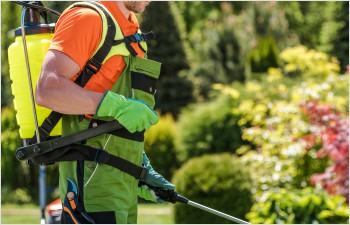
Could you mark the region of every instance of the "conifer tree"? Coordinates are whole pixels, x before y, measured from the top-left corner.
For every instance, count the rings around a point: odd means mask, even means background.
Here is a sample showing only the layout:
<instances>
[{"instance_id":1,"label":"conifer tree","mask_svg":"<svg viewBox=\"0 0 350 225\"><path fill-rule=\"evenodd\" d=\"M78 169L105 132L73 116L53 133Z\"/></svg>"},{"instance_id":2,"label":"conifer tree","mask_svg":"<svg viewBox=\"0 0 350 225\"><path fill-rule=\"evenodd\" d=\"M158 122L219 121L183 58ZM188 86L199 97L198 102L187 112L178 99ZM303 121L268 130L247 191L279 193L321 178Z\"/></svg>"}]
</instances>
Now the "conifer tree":
<instances>
[{"instance_id":1,"label":"conifer tree","mask_svg":"<svg viewBox=\"0 0 350 225\"><path fill-rule=\"evenodd\" d=\"M181 19L175 19L175 17L179 17L179 14L173 14L176 10L172 9L175 5L170 2L152 2L142 14L141 23L140 27L143 29L143 32L154 31L157 38L148 43L148 57L151 59L162 63L161 75L158 82L156 95L157 103L156 108L163 113L169 112L176 116L181 108L185 106L192 101L192 83L186 78L186 72L189 68L189 63L183 45L183 41L181 35L180 24L178 24Z\"/></svg>"}]
</instances>

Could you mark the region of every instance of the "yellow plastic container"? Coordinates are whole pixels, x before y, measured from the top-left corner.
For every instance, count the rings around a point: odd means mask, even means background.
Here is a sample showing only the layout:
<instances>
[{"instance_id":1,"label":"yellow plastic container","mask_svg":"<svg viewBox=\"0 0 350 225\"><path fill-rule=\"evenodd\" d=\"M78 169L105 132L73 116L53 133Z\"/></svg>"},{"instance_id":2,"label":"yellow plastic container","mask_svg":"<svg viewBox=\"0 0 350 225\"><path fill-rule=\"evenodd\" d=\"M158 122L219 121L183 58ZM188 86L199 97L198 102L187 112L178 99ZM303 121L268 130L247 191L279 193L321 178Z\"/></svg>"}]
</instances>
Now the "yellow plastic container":
<instances>
[{"instance_id":1,"label":"yellow plastic container","mask_svg":"<svg viewBox=\"0 0 350 225\"><path fill-rule=\"evenodd\" d=\"M15 96L13 101L15 110L17 111L16 116L17 122L20 128L19 132L22 139L30 138L35 135L35 131L34 114L32 108L31 94L30 92L27 72L22 36L17 36L14 43L11 44L8 50L8 54L10 71L10 78L12 82L11 86L12 94ZM36 86L40 73L43 60L51 43L53 33L40 33L38 34L34 34L26 35L26 42L33 88L34 93L35 92ZM39 127L44 120L52 110L36 105L36 111ZM53 130L49 136L56 136L61 135L61 120Z\"/></svg>"}]
</instances>

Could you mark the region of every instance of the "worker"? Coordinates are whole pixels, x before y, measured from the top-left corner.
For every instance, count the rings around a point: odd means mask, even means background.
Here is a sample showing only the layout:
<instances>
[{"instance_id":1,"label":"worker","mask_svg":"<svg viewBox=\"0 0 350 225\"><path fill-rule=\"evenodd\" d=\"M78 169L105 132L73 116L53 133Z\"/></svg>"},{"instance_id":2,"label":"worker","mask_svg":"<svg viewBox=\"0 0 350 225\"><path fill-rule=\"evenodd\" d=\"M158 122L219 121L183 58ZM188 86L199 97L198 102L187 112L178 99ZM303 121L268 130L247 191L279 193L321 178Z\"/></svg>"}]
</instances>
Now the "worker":
<instances>
[{"instance_id":1,"label":"worker","mask_svg":"<svg viewBox=\"0 0 350 225\"><path fill-rule=\"evenodd\" d=\"M72 181L77 187L77 205L73 212L68 210L63 210L61 218L62 223L123 223L137 223L137 211L138 195L154 202L163 202L152 190L152 186L172 190L176 187L153 169L144 151L143 132L157 123L159 119L154 109L155 82L159 75L160 69L160 63L147 59L147 48L140 40L130 43L117 43L112 49L100 68L90 60L99 48L108 28L105 19L100 12L86 2L87 6L80 4L68 8L60 17L56 24L54 36L48 52L45 57L36 90L36 104L64 114L62 118L62 136L66 136L88 128L95 125L95 121L105 121L116 120L126 128L114 134L104 134L86 141L84 145L101 149L137 165L143 165L148 168L142 182L122 171L107 165L91 161L78 160L71 162L59 162L59 183L60 197L62 202L66 201L68 181ZM122 35L121 39L140 33L139 26L135 13L143 13L149 1L119 1L111 2L101 1L93 4L99 4L111 17L117 28L116 38L120 29ZM84 70L90 69L96 72L82 88L74 82ZM147 88L142 87L147 83ZM144 81L150 81L151 85Z\"/></svg>"}]
</instances>

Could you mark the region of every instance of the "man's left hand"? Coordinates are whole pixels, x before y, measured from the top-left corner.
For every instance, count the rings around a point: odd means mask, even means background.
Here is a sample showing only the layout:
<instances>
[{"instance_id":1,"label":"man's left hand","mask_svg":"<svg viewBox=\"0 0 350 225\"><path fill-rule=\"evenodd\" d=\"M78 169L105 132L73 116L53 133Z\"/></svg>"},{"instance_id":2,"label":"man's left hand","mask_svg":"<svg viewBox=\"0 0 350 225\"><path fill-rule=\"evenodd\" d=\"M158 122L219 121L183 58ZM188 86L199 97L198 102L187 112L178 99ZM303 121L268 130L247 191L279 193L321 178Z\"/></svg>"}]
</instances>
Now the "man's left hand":
<instances>
[{"instance_id":1,"label":"man's left hand","mask_svg":"<svg viewBox=\"0 0 350 225\"><path fill-rule=\"evenodd\" d=\"M173 190L175 189L175 185L166 180L163 176L158 173L153 169L147 156L145 152L143 152L143 164L147 169L147 171L143 180L138 189L138 195L142 198L155 202L160 203L165 203L165 201L159 198L152 189L151 187L157 187L168 190Z\"/></svg>"}]
</instances>

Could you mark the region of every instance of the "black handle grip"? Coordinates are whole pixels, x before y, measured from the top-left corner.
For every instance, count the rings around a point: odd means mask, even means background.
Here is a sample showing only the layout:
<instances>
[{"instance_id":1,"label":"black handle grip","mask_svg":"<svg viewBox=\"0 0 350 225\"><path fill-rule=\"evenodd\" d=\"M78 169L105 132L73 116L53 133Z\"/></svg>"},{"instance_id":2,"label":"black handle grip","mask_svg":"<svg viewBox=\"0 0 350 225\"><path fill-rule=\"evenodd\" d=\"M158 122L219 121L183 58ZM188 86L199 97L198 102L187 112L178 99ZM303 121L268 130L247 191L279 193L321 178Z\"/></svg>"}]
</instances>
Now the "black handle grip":
<instances>
[{"instance_id":1,"label":"black handle grip","mask_svg":"<svg viewBox=\"0 0 350 225\"><path fill-rule=\"evenodd\" d=\"M154 187L147 185L152 189L153 189L155 193L157 196L165 201L172 202L170 203L174 203L178 202L187 204L189 200L186 198L178 194L176 191L172 190L163 189L159 187Z\"/></svg>"}]
</instances>

